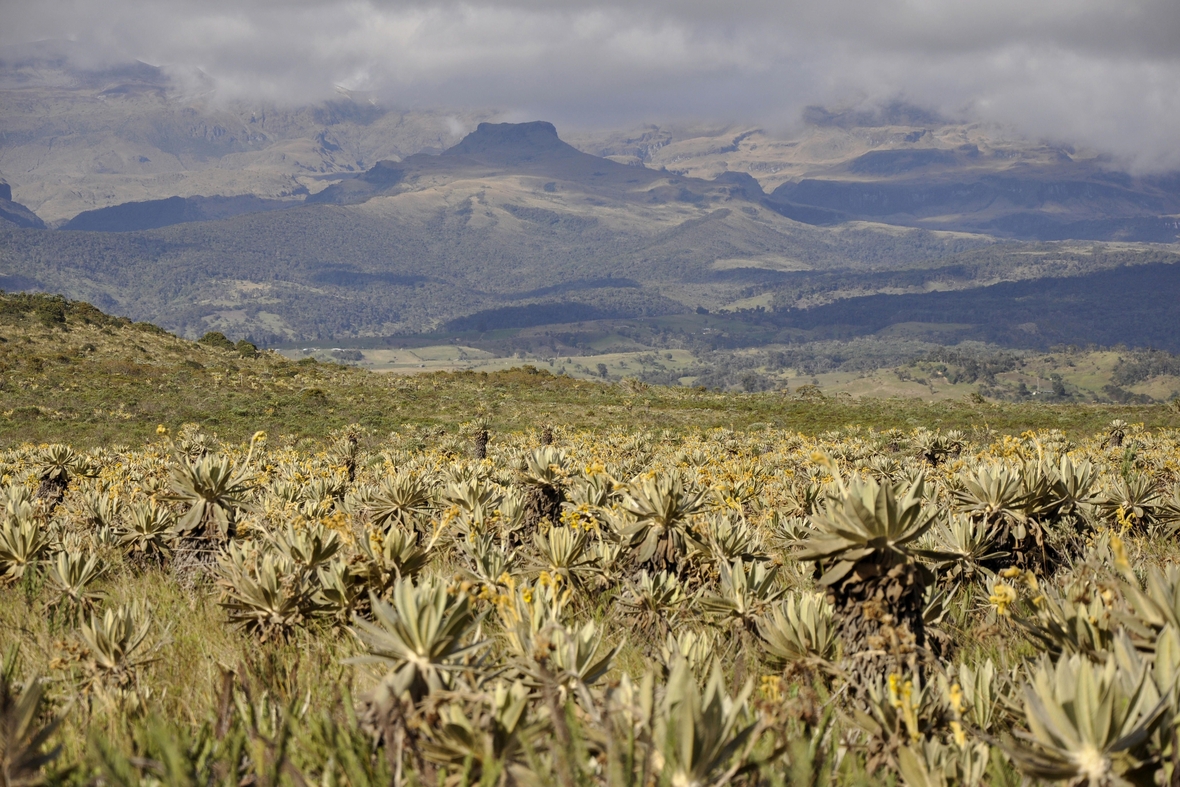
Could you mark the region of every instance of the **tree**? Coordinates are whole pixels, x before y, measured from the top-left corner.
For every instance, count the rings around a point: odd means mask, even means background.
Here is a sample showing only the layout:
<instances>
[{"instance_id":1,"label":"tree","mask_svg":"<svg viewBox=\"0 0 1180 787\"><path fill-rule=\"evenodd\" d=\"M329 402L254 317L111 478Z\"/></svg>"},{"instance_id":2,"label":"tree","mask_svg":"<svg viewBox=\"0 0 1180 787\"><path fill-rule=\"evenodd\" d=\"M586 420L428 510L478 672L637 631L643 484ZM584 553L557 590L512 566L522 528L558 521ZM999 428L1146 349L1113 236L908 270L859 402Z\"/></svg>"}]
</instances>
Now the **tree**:
<instances>
[{"instance_id":1,"label":"tree","mask_svg":"<svg viewBox=\"0 0 1180 787\"><path fill-rule=\"evenodd\" d=\"M214 348L232 351L237 349L234 344L222 332L212 331L204 334L197 342Z\"/></svg>"}]
</instances>

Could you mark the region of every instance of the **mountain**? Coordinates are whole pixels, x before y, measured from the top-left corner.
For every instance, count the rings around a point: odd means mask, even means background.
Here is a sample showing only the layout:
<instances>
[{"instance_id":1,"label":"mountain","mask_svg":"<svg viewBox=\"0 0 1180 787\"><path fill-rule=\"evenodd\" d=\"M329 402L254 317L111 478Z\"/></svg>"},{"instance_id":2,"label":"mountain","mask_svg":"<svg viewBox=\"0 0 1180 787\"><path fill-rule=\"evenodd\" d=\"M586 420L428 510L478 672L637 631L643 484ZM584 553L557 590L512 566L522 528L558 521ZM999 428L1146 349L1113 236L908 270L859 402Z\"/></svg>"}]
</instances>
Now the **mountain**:
<instances>
[{"instance_id":1,"label":"mountain","mask_svg":"<svg viewBox=\"0 0 1180 787\"><path fill-rule=\"evenodd\" d=\"M786 215L797 215L800 207L827 211L822 223L865 220L938 229L975 232L1031 240L1059 240L1076 239L1173 243L1180 239L1180 176L1132 177L1114 172L1093 161L1076 162L1063 153L1061 161L1051 165L1010 167L997 160L1000 154L982 152L976 145L967 145L955 150L935 149L875 150L843 163L823 175L782 184L772 192L767 201Z\"/></svg>"},{"instance_id":2,"label":"mountain","mask_svg":"<svg viewBox=\"0 0 1180 787\"><path fill-rule=\"evenodd\" d=\"M926 317L893 322L964 323L954 317L963 307L949 295L938 301L930 291L963 291L967 299L981 287L1007 281L1024 282L1023 298L1052 280L1076 278L1091 293L1095 274L1151 263L1172 266L1180 256L1149 247L997 243L988 237L857 222L820 226L787 218L751 175L727 172L711 180L590 155L564 142L550 123L484 124L440 154L421 153L378 162L366 171L331 184L296 206L132 231L128 223L202 218L184 213L193 205L229 210L224 201L176 200L103 209L77 218L73 230L0 230L0 288L59 292L196 337L211 329L268 343L436 332L453 335L625 320L657 320L698 310L742 312L750 330L707 337L726 347L879 332L892 326L873 295L921 298ZM1135 326L1172 319L1174 309L1145 299ZM1155 328L1119 333L1127 343L1157 342ZM1062 341L1087 341L1083 326L1066 321ZM987 302L1000 313L1025 313L993 297ZM1131 278L1130 298L1152 281ZM1005 342L1021 341L1024 334L1007 332ZM246 199L245 207L277 207Z\"/></svg>"},{"instance_id":3,"label":"mountain","mask_svg":"<svg viewBox=\"0 0 1180 787\"><path fill-rule=\"evenodd\" d=\"M0 175L0 222L7 222L20 227L39 228L43 229L45 225L39 217L23 205L13 201L11 187L4 178Z\"/></svg>"},{"instance_id":4,"label":"mountain","mask_svg":"<svg viewBox=\"0 0 1180 787\"><path fill-rule=\"evenodd\" d=\"M377 161L450 146L491 112L407 111L378 104L371 96L341 90L335 100L304 106L279 106L269 102L232 100L221 97L212 81L200 71L184 72L139 62L92 65L69 41L44 41L34 44L0 48L0 164L27 205L53 226L84 212L130 202L154 201L173 197L253 195L262 199L288 200L324 187L333 176L361 172Z\"/></svg>"},{"instance_id":5,"label":"mountain","mask_svg":"<svg viewBox=\"0 0 1180 787\"><path fill-rule=\"evenodd\" d=\"M901 294L879 294L843 299L809 309L788 309L775 313L771 320L783 330L804 330L813 338L908 334L950 343L972 340L1006 347L1044 349L1069 345L1140 346L1180 353L1180 337L1174 327L1180 323L1180 308L1175 295L1180 289L1180 266L1174 256L1167 261L1118 267L1077 276L1002 282L969 289Z\"/></svg>"},{"instance_id":6,"label":"mountain","mask_svg":"<svg viewBox=\"0 0 1180 787\"><path fill-rule=\"evenodd\" d=\"M495 111L408 111L384 104L374 96L342 90L333 101L300 107L222 99L209 77L136 62L85 67L70 41L48 41L0 50L0 165L12 176L25 205L55 227L87 211L172 198L255 196L261 200L293 201L340 183L328 201L339 201L341 192L372 193L360 176L379 177L375 162L399 163L452 149L451 157L480 159L486 150L453 148L477 123L495 121ZM570 148L623 165L712 181L721 176L748 175L767 196L767 205L789 219L821 226L863 221L1029 240L1093 240L1173 243L1180 232L1180 177L1173 175L1129 176L1097 152L1022 137L1006 129L942 117L917 107L897 103L875 109L811 107L793 128L773 130L743 125L668 124L565 134ZM183 211L163 205L159 211L200 219L218 215L190 205Z\"/></svg>"},{"instance_id":7,"label":"mountain","mask_svg":"<svg viewBox=\"0 0 1180 787\"><path fill-rule=\"evenodd\" d=\"M629 166L582 152L561 140L553 124L539 121L526 123L480 123L474 131L440 155L418 153L400 161L381 161L364 173L332 185L307 198L309 203L355 204L379 196L405 193L440 183L487 178L516 177L554 178L542 184L542 191L555 194L561 181L583 191L599 192L614 199L635 200L650 204L673 202L695 203L732 197L757 201L762 195L752 178L708 181L644 167Z\"/></svg>"},{"instance_id":8,"label":"mountain","mask_svg":"<svg viewBox=\"0 0 1180 787\"><path fill-rule=\"evenodd\" d=\"M1030 240L1062 240L1075 239L1175 243L1180 235L1180 174L1129 176L1097 152L1022 138L1000 128L957 122L901 103L875 110L835 112L813 106L804 115L802 125L788 134L773 134L758 127L686 128L647 126L627 132L602 132L574 137L579 148L617 159L710 179L726 171L751 173L769 194L767 204L785 216L816 225L834 225L850 221L868 221Z\"/></svg>"},{"instance_id":9,"label":"mountain","mask_svg":"<svg viewBox=\"0 0 1180 787\"><path fill-rule=\"evenodd\" d=\"M582 335L617 343L630 319L658 346L748 345L885 332L918 300L926 316L909 322L949 323L980 289L1014 281L1024 289L987 294L985 302L1004 313L1023 313L1020 300L1060 286L1080 305L1110 282L1099 273L1180 261L1173 243L1180 207L1178 177L1121 174L1098 153L1019 138L1002 130L954 121L899 104L873 111L811 109L794 129L775 132L748 126L655 125L628 130L558 132L550 122L499 123L494 112L409 112L353 92L314 106L287 108L222 100L207 78L140 63L80 68L61 42L0 52L0 160L20 195L54 230L25 210L21 222L0 221L0 289L59 292L196 337L211 329L264 342L340 341L419 333L542 337L594 322ZM1144 312L1122 322L1119 342L1158 342L1155 326L1175 317L1166 305L1144 297ZM969 310L975 337L1018 344L1028 332L986 329L984 312ZM1088 343L1086 323L1063 318L1053 341ZM692 315L728 313L744 328L716 331ZM1128 277L1130 288L1157 286L1164 278Z\"/></svg>"},{"instance_id":10,"label":"mountain","mask_svg":"<svg viewBox=\"0 0 1180 787\"><path fill-rule=\"evenodd\" d=\"M268 200L249 195L230 197L171 197L167 199L125 203L81 213L61 226L61 230L110 232L123 232L158 228L183 223L218 220L251 213L289 208L300 203L289 200Z\"/></svg>"},{"instance_id":11,"label":"mountain","mask_svg":"<svg viewBox=\"0 0 1180 787\"><path fill-rule=\"evenodd\" d=\"M863 270L918 264L990 244L989 239L869 225L822 228L794 222L762 206L760 189L746 177L696 178L624 164L580 152L562 141L551 123L484 124L440 155L418 154L378 163L365 172L324 189L298 207L129 232L13 230L0 236L6 254L0 261L0 282L20 282L20 288L61 292L140 319L150 319L191 336L213 329L266 342L427 331L465 323L490 329L582 320L648 317L722 307L750 296L751 287L772 286L783 271Z\"/></svg>"}]
</instances>

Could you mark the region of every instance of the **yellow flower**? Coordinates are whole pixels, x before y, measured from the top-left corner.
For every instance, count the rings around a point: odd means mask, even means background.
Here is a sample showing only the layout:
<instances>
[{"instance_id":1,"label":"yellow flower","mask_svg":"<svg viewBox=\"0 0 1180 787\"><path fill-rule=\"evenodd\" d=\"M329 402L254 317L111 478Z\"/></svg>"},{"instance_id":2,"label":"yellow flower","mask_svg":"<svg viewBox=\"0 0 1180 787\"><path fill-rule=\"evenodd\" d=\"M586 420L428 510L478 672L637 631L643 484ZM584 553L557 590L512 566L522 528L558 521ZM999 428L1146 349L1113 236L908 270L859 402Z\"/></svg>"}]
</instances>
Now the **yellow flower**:
<instances>
[{"instance_id":1,"label":"yellow flower","mask_svg":"<svg viewBox=\"0 0 1180 787\"><path fill-rule=\"evenodd\" d=\"M967 741L966 735L961 724L957 721L951 721L950 724L954 741L959 747L963 747L966 745Z\"/></svg>"},{"instance_id":2,"label":"yellow flower","mask_svg":"<svg viewBox=\"0 0 1180 787\"><path fill-rule=\"evenodd\" d=\"M162 424L159 424L156 429L156 433L161 436L165 436L168 434L168 430L166 426Z\"/></svg>"},{"instance_id":3,"label":"yellow flower","mask_svg":"<svg viewBox=\"0 0 1180 787\"><path fill-rule=\"evenodd\" d=\"M997 614L1002 616L1007 614L1008 607L1017 600L1017 593L1015 589L1006 583L998 582L993 587L989 600L996 608Z\"/></svg>"},{"instance_id":4,"label":"yellow flower","mask_svg":"<svg viewBox=\"0 0 1180 787\"><path fill-rule=\"evenodd\" d=\"M949 696L949 704L956 715L960 714L964 711L963 694L961 687L957 682L950 687Z\"/></svg>"},{"instance_id":5,"label":"yellow flower","mask_svg":"<svg viewBox=\"0 0 1180 787\"><path fill-rule=\"evenodd\" d=\"M911 739L916 742L920 736L920 726L917 715L918 707L913 695L913 682L908 680L903 683L899 675L891 674L888 679L888 688L890 696L891 705L901 711L903 721L909 732Z\"/></svg>"},{"instance_id":6,"label":"yellow flower","mask_svg":"<svg viewBox=\"0 0 1180 787\"><path fill-rule=\"evenodd\" d=\"M1134 526L1136 518L1134 511L1127 513L1123 506L1119 506L1116 512L1116 517L1122 533L1125 532Z\"/></svg>"},{"instance_id":7,"label":"yellow flower","mask_svg":"<svg viewBox=\"0 0 1180 787\"><path fill-rule=\"evenodd\" d=\"M900 708L902 704L899 698L899 688L900 676L896 674L890 674L888 678L888 687L893 707Z\"/></svg>"},{"instance_id":8,"label":"yellow flower","mask_svg":"<svg viewBox=\"0 0 1180 787\"><path fill-rule=\"evenodd\" d=\"M1010 567L1000 572L1000 576L1009 579L1015 578L1021 574L1021 570L1016 567Z\"/></svg>"},{"instance_id":9,"label":"yellow flower","mask_svg":"<svg viewBox=\"0 0 1180 787\"><path fill-rule=\"evenodd\" d=\"M1124 542L1119 536L1112 534L1110 544L1114 558L1115 566L1121 571L1127 571L1131 568ZM1121 506L1118 512L1122 512Z\"/></svg>"},{"instance_id":10,"label":"yellow flower","mask_svg":"<svg viewBox=\"0 0 1180 787\"><path fill-rule=\"evenodd\" d=\"M770 675L761 677L761 689L763 694L770 703L780 703L782 696L782 681L780 676L774 675Z\"/></svg>"}]
</instances>

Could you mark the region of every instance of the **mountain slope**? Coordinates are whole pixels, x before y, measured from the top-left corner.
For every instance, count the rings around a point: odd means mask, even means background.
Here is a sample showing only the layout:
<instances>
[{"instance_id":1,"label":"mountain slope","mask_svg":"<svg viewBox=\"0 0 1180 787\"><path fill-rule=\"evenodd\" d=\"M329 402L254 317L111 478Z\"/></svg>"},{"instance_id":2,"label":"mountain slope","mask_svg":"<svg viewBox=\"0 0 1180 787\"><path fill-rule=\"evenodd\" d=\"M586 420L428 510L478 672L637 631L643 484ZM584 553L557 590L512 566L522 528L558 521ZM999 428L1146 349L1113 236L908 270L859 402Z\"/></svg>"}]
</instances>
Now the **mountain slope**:
<instances>
[{"instance_id":1,"label":"mountain slope","mask_svg":"<svg viewBox=\"0 0 1180 787\"><path fill-rule=\"evenodd\" d=\"M1173 261L1115 268L1079 276L1008 281L967 290L904 294L880 294L843 299L807 310L790 310L774 314L774 321L781 326L806 330L811 337L881 335L920 335L952 344L971 339L1009 347L1045 349L1061 345L1080 345L1149 347L1179 353L1180 302L1175 295L1180 289L1180 263Z\"/></svg>"},{"instance_id":2,"label":"mountain slope","mask_svg":"<svg viewBox=\"0 0 1180 787\"><path fill-rule=\"evenodd\" d=\"M234 197L171 197L167 199L125 203L105 208L82 212L61 226L61 230L109 232L123 232L157 228L184 223L217 220L245 214L288 208L300 203L287 200L266 200L248 194Z\"/></svg>"},{"instance_id":3,"label":"mountain slope","mask_svg":"<svg viewBox=\"0 0 1180 787\"><path fill-rule=\"evenodd\" d=\"M173 197L254 195L264 199L287 199L326 186L322 176L360 172L379 159L395 159L426 149L440 150L454 143L476 121L489 118L488 112L438 111L406 111L378 105L365 95L342 92L337 100L303 107L281 107L270 103L227 100L217 94L216 86L203 73L181 74L140 62L97 67L82 64L69 41L44 41L36 44L0 49L0 166L9 174L25 202L45 220L55 225L86 211L124 203Z\"/></svg>"},{"instance_id":4,"label":"mountain slope","mask_svg":"<svg viewBox=\"0 0 1180 787\"><path fill-rule=\"evenodd\" d=\"M23 205L13 201L11 187L5 179L0 175L0 222L5 222L20 227L39 228L43 229L45 225L39 217Z\"/></svg>"},{"instance_id":5,"label":"mountain slope","mask_svg":"<svg viewBox=\"0 0 1180 787\"><path fill-rule=\"evenodd\" d=\"M554 304L583 303L582 315L651 316L702 307L716 308L738 298L767 271L909 266L988 244L988 239L864 225L826 229L793 222L761 206L759 189L739 177L711 181L625 165L583 153L563 143L550 123L484 124L442 155L413 154L401 162L382 161L361 175L326 188L303 206L137 232L111 233L15 230L0 235L0 274L25 288L59 292L196 336L212 327L266 341L427 331L457 319L509 305L553 311Z\"/></svg>"},{"instance_id":6,"label":"mountain slope","mask_svg":"<svg viewBox=\"0 0 1180 787\"><path fill-rule=\"evenodd\" d=\"M767 200L787 215L797 215L800 206L828 211L825 223L859 219L939 229L970 231L1033 240L1091 239L1173 243L1180 239L1180 177L1124 177L1089 163L1064 162L1054 167L1028 167L997 171L972 161L981 155L974 147L962 156L940 150L876 151L853 160L825 178L808 178L778 186Z\"/></svg>"},{"instance_id":7,"label":"mountain slope","mask_svg":"<svg viewBox=\"0 0 1180 787\"><path fill-rule=\"evenodd\" d=\"M1175 243L1180 235L1180 177L1173 175L1129 176L1097 152L1022 138L1000 128L955 122L901 103L870 111L831 112L815 106L807 111L802 125L788 134L773 134L757 127L685 128L649 126L627 132L584 134L575 139L580 148L614 158L710 179L727 170L751 173L770 194L769 203L785 216L810 223L830 225L854 219L1035 240L1085 239Z\"/></svg>"},{"instance_id":8,"label":"mountain slope","mask_svg":"<svg viewBox=\"0 0 1180 787\"><path fill-rule=\"evenodd\" d=\"M697 430L775 422L810 435L851 424L905 428L915 417L948 428L966 428L985 422L992 429L1017 431L1035 427L1092 431L1116 418L1174 429L1180 415L1163 407L1102 406L1058 408L1002 403L980 408L953 402L932 403L910 399L864 399L857 401L788 397L779 392L743 396L685 388L614 385L576 380L530 366L496 372L406 376L377 374L357 368L305 359L296 363L274 353L227 347L224 341L190 342L168 334L152 325L109 316L84 303L43 296L0 294L0 393L0 445L71 441L75 447L157 440L159 423L173 430L190 421L228 440L247 440L260 428L277 440L281 436L318 438L356 424L380 434L421 427L461 452L468 446L462 432L476 410L490 405L492 431L550 426L609 429L628 419L640 419L647 429Z\"/></svg>"}]
</instances>

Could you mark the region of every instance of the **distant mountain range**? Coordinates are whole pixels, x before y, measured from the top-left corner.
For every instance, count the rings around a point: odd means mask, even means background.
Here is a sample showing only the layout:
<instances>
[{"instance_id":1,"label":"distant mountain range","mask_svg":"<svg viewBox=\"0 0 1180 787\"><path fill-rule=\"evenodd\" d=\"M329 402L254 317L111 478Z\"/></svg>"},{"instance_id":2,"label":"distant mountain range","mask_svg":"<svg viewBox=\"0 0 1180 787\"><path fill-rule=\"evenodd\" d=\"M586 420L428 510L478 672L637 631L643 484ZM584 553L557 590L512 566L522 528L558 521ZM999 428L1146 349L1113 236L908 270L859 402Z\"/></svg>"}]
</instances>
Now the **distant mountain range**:
<instances>
[{"instance_id":1,"label":"distant mountain range","mask_svg":"<svg viewBox=\"0 0 1180 787\"><path fill-rule=\"evenodd\" d=\"M857 220L980 233L1029 240L1110 240L1174 243L1180 235L1180 175L1134 178L1108 169L1093 161L1076 162L1063 153L1059 162L1041 166L997 167L994 155L986 156L973 144L954 150L932 149L875 150L837 166L827 177L810 177L778 186L768 200L784 214L829 224Z\"/></svg>"},{"instance_id":2,"label":"distant mountain range","mask_svg":"<svg viewBox=\"0 0 1180 787\"><path fill-rule=\"evenodd\" d=\"M337 101L297 108L218 100L215 85L201 73L180 76L141 62L84 68L75 65L70 42L47 41L0 51L0 170L7 172L20 202L57 227L87 212L129 203L137 206L116 214L91 215L81 223L102 230L147 228L135 215L151 211L156 221L221 219L233 212L276 207L273 201L299 202L323 189L372 170L375 164L437 154L452 147L480 122L495 121L495 112L409 112L386 107L367 95L342 91ZM579 151L641 168L712 180L725 173L748 174L766 194L767 204L792 220L827 226L853 220L969 232L1026 240L1095 240L1173 243L1180 234L1180 175L1131 177L1097 153L1017 138L999 129L955 122L901 103L879 109L836 112L813 106L793 134L772 134L758 127L655 125L629 130L573 133L567 140ZM176 197L231 198L258 197L258 203L142 205Z\"/></svg>"},{"instance_id":3,"label":"distant mountain range","mask_svg":"<svg viewBox=\"0 0 1180 787\"><path fill-rule=\"evenodd\" d=\"M195 198L127 204L81 214L66 225L74 231L17 229L0 233L6 251L0 273L27 288L69 293L113 310L155 320L192 335L212 327L264 341L433 330L467 319L490 329L575 320L641 317L720 307L740 300L782 271L818 271L920 263L991 244L992 240L870 225L823 228L788 220L763 205L764 194L751 177L730 174L709 180L624 164L584 153L561 141L551 123L483 124L441 155L419 154L384 162L315 193L302 206L260 201L233 203L260 210L218 220L183 221L190 210L228 209L226 202ZM150 230L170 216L182 222Z\"/></svg>"},{"instance_id":4,"label":"distant mountain range","mask_svg":"<svg viewBox=\"0 0 1180 787\"><path fill-rule=\"evenodd\" d=\"M321 106L290 109L219 101L200 75L181 81L146 63L85 71L49 45L0 53L0 164L12 185L0 184L0 288L59 292L193 336L214 329L264 342L419 333L482 333L729 311L756 327L724 339L731 344L877 333L906 322L961 325L946 334L1015 343L1086 342L1087 321L1012 320L1040 290L1082 305L1128 266L1164 265L1163 273L1127 277L1129 287L1169 287L1180 234L1180 176L1127 176L1092 152L1029 142L899 105L870 112L809 111L795 136L776 136L758 128L657 126L561 136L549 122L498 123L494 113L403 112L351 93ZM1158 327L1180 313L1157 298L1133 299L1152 314L1125 321L1103 340L1158 344ZM967 308L976 293L988 308Z\"/></svg>"}]
</instances>

